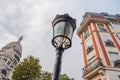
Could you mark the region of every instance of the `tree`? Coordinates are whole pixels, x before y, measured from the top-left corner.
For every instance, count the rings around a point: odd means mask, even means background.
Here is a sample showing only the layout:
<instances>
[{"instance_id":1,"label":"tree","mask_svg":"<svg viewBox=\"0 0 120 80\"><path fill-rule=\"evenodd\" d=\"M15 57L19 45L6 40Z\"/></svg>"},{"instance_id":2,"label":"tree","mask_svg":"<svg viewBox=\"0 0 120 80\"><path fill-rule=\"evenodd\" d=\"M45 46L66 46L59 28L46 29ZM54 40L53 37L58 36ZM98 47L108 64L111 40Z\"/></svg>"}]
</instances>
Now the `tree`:
<instances>
[{"instance_id":1,"label":"tree","mask_svg":"<svg viewBox=\"0 0 120 80\"><path fill-rule=\"evenodd\" d=\"M12 79L13 80L40 80L41 76L41 66L39 64L40 60L39 62L39 59L32 56L30 56L26 58L15 67L13 72Z\"/></svg>"},{"instance_id":2,"label":"tree","mask_svg":"<svg viewBox=\"0 0 120 80\"><path fill-rule=\"evenodd\" d=\"M42 68L40 64L38 63L40 62L38 58L36 58L33 56L28 56L27 58L23 59L23 61L18 64L14 69L12 77L12 80L52 80L52 73L46 71L42 71ZM66 74L62 74L61 76L60 74L60 80L75 80L73 78L69 78Z\"/></svg>"},{"instance_id":3,"label":"tree","mask_svg":"<svg viewBox=\"0 0 120 80\"><path fill-rule=\"evenodd\" d=\"M42 73L42 79L40 80L52 80L52 73L44 71ZM69 77L65 74L61 74L60 76L60 80L74 80L74 78L71 78Z\"/></svg>"},{"instance_id":4,"label":"tree","mask_svg":"<svg viewBox=\"0 0 120 80\"><path fill-rule=\"evenodd\" d=\"M60 80L74 80L74 78L70 78L65 74L61 74L60 76Z\"/></svg>"},{"instance_id":5,"label":"tree","mask_svg":"<svg viewBox=\"0 0 120 80\"><path fill-rule=\"evenodd\" d=\"M52 73L46 71L42 71L42 79L40 80L52 80Z\"/></svg>"}]
</instances>

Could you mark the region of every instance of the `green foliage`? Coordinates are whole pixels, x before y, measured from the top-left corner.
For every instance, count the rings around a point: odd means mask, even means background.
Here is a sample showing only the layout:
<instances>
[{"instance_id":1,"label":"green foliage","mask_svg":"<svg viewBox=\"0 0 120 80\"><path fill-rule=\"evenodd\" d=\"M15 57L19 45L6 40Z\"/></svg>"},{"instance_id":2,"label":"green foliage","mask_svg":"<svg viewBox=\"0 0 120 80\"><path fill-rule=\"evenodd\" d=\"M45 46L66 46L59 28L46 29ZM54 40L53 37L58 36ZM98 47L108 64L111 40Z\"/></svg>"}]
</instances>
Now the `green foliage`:
<instances>
[{"instance_id":1,"label":"green foliage","mask_svg":"<svg viewBox=\"0 0 120 80\"><path fill-rule=\"evenodd\" d=\"M74 78L70 78L65 74L61 74L60 76L60 80L74 80Z\"/></svg>"},{"instance_id":2,"label":"green foliage","mask_svg":"<svg viewBox=\"0 0 120 80\"><path fill-rule=\"evenodd\" d=\"M42 79L40 80L52 80L52 73L44 71L42 73ZM65 74L61 74L60 76L60 80L74 80L74 78L71 78L69 77Z\"/></svg>"},{"instance_id":3,"label":"green foliage","mask_svg":"<svg viewBox=\"0 0 120 80\"><path fill-rule=\"evenodd\" d=\"M13 72L12 79L13 80L32 80L35 79L33 80L40 78L41 76L40 77L41 73L41 66L39 64L39 59L32 56L30 56L26 58L16 66Z\"/></svg>"},{"instance_id":4,"label":"green foliage","mask_svg":"<svg viewBox=\"0 0 120 80\"><path fill-rule=\"evenodd\" d=\"M43 71L42 74L42 79L40 80L52 80L52 73L45 71Z\"/></svg>"},{"instance_id":5,"label":"green foliage","mask_svg":"<svg viewBox=\"0 0 120 80\"><path fill-rule=\"evenodd\" d=\"M42 71L42 69L40 68L42 68L40 64L38 63L40 62L38 58L35 58L34 56L30 56L26 58L15 67L13 72L12 79L13 80L52 80L52 73L46 71ZM75 80L73 78L69 78L66 74L62 74L61 76L60 74L60 80Z\"/></svg>"}]
</instances>

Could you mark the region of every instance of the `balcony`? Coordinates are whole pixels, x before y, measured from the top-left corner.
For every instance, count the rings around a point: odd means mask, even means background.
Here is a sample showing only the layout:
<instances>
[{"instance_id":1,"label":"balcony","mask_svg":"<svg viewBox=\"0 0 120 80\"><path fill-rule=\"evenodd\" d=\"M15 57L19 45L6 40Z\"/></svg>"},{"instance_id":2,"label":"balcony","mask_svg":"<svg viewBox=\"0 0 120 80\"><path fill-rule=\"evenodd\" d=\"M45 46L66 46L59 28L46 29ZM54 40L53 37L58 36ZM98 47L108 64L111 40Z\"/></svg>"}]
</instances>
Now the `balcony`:
<instances>
[{"instance_id":1,"label":"balcony","mask_svg":"<svg viewBox=\"0 0 120 80\"><path fill-rule=\"evenodd\" d=\"M88 47L86 50L87 54L93 50L93 45L89 46Z\"/></svg>"},{"instance_id":2,"label":"balcony","mask_svg":"<svg viewBox=\"0 0 120 80\"><path fill-rule=\"evenodd\" d=\"M103 32L107 32L107 30L103 28L99 28L99 31Z\"/></svg>"},{"instance_id":3,"label":"balcony","mask_svg":"<svg viewBox=\"0 0 120 80\"><path fill-rule=\"evenodd\" d=\"M120 60L116 60L114 63L114 66L120 68Z\"/></svg>"},{"instance_id":4,"label":"balcony","mask_svg":"<svg viewBox=\"0 0 120 80\"><path fill-rule=\"evenodd\" d=\"M89 64L83 68L83 77L84 77L89 73L97 69L98 68L103 66L102 62L100 58L97 58L94 60Z\"/></svg>"},{"instance_id":5,"label":"balcony","mask_svg":"<svg viewBox=\"0 0 120 80\"><path fill-rule=\"evenodd\" d=\"M114 47L114 44L111 40L107 39L109 40L105 41L105 46L110 46Z\"/></svg>"}]
</instances>

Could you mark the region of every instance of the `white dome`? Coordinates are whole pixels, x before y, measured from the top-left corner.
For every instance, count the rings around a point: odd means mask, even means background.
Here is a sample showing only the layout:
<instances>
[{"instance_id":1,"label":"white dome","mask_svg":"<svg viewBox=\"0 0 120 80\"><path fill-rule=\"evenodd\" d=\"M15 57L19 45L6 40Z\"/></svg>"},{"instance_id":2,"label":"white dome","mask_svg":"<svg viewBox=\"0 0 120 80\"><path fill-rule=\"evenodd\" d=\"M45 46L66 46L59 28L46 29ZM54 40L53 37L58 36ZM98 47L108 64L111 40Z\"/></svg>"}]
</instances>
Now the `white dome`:
<instances>
[{"instance_id":1,"label":"white dome","mask_svg":"<svg viewBox=\"0 0 120 80\"><path fill-rule=\"evenodd\" d=\"M0 56L2 59L1 60L3 61L0 61L0 76L4 76L2 77L7 79L15 66L20 60L21 57L22 47L20 43L22 39L22 37L20 37L18 41L13 42L9 43L0 50ZM4 73L3 71L4 69Z\"/></svg>"},{"instance_id":2,"label":"white dome","mask_svg":"<svg viewBox=\"0 0 120 80\"><path fill-rule=\"evenodd\" d=\"M22 50L22 47L19 41L15 42L8 43L5 47L1 48L3 49L7 49L12 48L18 50L21 54Z\"/></svg>"},{"instance_id":3,"label":"white dome","mask_svg":"<svg viewBox=\"0 0 120 80\"><path fill-rule=\"evenodd\" d=\"M18 50L21 54L22 50L22 47L20 43L23 38L23 36L22 36L17 40L19 41L9 43L4 47L1 49L3 50L11 48Z\"/></svg>"}]
</instances>

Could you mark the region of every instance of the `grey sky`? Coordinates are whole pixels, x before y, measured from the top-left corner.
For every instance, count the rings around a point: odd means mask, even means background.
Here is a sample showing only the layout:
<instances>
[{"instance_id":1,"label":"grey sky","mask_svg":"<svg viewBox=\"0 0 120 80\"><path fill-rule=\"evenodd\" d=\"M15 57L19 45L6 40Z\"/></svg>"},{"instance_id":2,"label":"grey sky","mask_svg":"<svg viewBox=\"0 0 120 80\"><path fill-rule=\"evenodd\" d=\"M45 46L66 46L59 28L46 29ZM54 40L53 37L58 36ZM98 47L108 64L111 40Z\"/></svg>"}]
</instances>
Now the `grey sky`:
<instances>
[{"instance_id":1,"label":"grey sky","mask_svg":"<svg viewBox=\"0 0 120 80\"><path fill-rule=\"evenodd\" d=\"M50 71L52 73L55 60L55 53L56 55L55 49L52 45L51 43L52 35L52 27L51 23L57 14L61 14L68 13L71 17L76 18L77 22L77 27L79 27L79 25L85 12L107 12L111 14L120 14L120 0L0 0L0 47L4 46L5 44L16 40L22 35L24 35L24 38L22 42L23 50L22 55L22 59L29 55L33 55L40 58L41 64L43 66L43 70ZM72 47L64 52L63 56L62 65L62 73L65 73L71 77L73 77L77 80L81 80L82 75L83 61L82 49L80 44L81 40L79 38L76 34L77 29L73 35L72 46Z\"/></svg>"}]
</instances>

